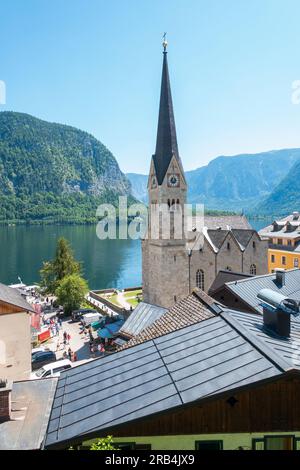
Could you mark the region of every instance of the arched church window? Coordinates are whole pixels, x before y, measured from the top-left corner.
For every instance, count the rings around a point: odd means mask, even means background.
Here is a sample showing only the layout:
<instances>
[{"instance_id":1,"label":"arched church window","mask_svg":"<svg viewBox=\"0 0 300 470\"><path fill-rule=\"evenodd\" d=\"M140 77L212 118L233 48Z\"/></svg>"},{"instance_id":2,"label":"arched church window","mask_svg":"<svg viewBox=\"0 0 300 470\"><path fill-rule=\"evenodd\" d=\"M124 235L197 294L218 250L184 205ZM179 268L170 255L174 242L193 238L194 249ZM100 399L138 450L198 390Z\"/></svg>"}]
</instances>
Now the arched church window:
<instances>
[{"instance_id":1,"label":"arched church window","mask_svg":"<svg viewBox=\"0 0 300 470\"><path fill-rule=\"evenodd\" d=\"M255 264L251 264L250 269L250 274L252 275L256 275L257 271L256 266Z\"/></svg>"},{"instance_id":2,"label":"arched church window","mask_svg":"<svg viewBox=\"0 0 300 470\"><path fill-rule=\"evenodd\" d=\"M199 289L204 290L204 271L202 269L198 269L196 275L196 285Z\"/></svg>"}]
</instances>

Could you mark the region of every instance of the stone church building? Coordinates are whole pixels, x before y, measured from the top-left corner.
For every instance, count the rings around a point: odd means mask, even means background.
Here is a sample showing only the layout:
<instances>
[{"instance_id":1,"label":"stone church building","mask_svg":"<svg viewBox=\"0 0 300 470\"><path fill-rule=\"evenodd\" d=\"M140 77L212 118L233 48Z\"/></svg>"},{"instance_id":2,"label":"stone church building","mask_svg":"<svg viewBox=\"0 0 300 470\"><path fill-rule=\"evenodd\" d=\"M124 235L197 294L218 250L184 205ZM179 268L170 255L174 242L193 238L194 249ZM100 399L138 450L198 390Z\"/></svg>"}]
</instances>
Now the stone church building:
<instances>
[{"instance_id":1,"label":"stone church building","mask_svg":"<svg viewBox=\"0 0 300 470\"><path fill-rule=\"evenodd\" d=\"M244 216L204 217L200 230L191 223L191 227L186 228L185 211L187 185L181 159L179 155L167 59L167 44L164 40L163 62L158 127L155 153L152 157L148 182L149 205L148 234L142 242L143 270L143 298L145 302L169 308L177 301L187 296L196 286L207 292L220 270L228 269L232 271L253 274L263 274L267 272L267 256L268 242L260 238L257 232L253 230ZM166 219L168 231L166 236L163 226Z\"/></svg>"}]
</instances>

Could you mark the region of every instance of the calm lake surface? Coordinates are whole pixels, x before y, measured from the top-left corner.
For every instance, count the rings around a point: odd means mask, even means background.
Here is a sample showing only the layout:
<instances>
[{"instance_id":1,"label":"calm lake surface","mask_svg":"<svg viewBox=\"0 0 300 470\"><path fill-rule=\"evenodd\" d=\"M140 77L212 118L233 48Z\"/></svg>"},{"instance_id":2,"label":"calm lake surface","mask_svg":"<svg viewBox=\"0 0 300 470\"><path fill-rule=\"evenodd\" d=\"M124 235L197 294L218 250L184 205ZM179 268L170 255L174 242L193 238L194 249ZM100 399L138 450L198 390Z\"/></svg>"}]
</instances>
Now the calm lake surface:
<instances>
[{"instance_id":1,"label":"calm lake surface","mask_svg":"<svg viewBox=\"0 0 300 470\"><path fill-rule=\"evenodd\" d=\"M70 241L76 258L84 263L84 276L88 281L91 289L98 289L111 287L120 288L141 285L141 243L137 240L99 240L96 235L96 226L75 225L60 226L50 225L48 226L20 226L0 227L0 282L5 284L18 283L18 275L25 284L32 284L39 281L39 270L42 266L42 262L53 258L57 239L62 236ZM249 220L252 226L258 230L272 222L267 220Z\"/></svg>"}]
</instances>

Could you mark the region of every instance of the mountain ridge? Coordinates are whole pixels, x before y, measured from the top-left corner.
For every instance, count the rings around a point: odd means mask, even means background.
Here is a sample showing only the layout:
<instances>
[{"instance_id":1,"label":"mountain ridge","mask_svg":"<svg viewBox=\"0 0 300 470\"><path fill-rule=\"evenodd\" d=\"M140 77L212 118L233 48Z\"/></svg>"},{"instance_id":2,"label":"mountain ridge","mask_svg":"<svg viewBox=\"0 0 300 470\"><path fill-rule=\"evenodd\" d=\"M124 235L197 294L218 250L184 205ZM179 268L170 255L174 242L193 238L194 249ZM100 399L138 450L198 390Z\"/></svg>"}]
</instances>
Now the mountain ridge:
<instances>
[{"instance_id":1,"label":"mountain ridge","mask_svg":"<svg viewBox=\"0 0 300 470\"><path fill-rule=\"evenodd\" d=\"M102 202L117 203L118 195L127 195L131 197L131 186L126 176L122 173L114 156L103 144L90 134L74 127L63 124L49 122L24 113L8 111L2 111L0 117L0 221L15 220L31 221L48 219L63 221L96 221L95 212L98 205Z\"/></svg>"},{"instance_id":2,"label":"mountain ridge","mask_svg":"<svg viewBox=\"0 0 300 470\"><path fill-rule=\"evenodd\" d=\"M206 165L186 172L186 178L188 185L188 203L204 203L207 209L251 212L265 198L269 195L286 175L290 169L300 157L300 148L274 150L253 154L242 154L231 156L222 155L215 158ZM129 173L128 178L131 182L133 195L146 203L147 195L146 187L148 176Z\"/></svg>"}]
</instances>

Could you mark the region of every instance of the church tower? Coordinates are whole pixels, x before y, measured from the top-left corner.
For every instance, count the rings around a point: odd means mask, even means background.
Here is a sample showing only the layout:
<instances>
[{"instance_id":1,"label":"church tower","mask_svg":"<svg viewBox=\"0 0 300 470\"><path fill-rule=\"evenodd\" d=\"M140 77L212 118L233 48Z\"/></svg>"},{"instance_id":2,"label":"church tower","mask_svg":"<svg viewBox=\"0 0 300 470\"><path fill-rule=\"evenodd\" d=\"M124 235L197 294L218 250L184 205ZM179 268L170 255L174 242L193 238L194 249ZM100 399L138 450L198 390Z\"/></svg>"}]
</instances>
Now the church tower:
<instances>
[{"instance_id":1,"label":"church tower","mask_svg":"<svg viewBox=\"0 0 300 470\"><path fill-rule=\"evenodd\" d=\"M145 302L165 307L169 307L188 294L188 258L184 233L184 206L186 202L187 187L182 163L179 155L168 67L167 54L167 43L164 39L163 46L163 62L159 114L156 147L155 153L152 157L148 182L149 209L148 226L148 236L142 241L143 267L143 297Z\"/></svg>"}]
</instances>

